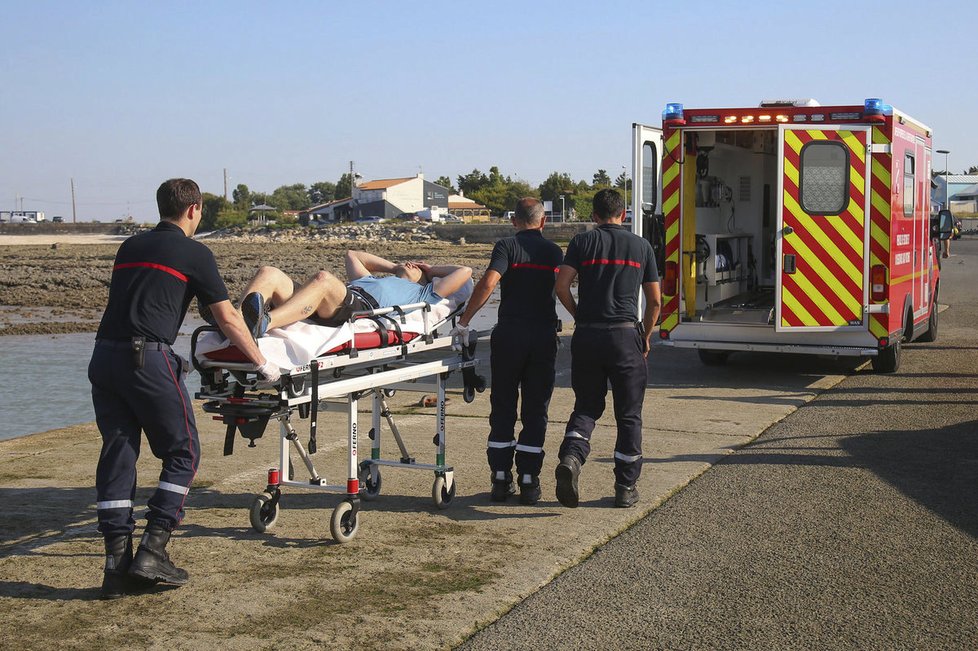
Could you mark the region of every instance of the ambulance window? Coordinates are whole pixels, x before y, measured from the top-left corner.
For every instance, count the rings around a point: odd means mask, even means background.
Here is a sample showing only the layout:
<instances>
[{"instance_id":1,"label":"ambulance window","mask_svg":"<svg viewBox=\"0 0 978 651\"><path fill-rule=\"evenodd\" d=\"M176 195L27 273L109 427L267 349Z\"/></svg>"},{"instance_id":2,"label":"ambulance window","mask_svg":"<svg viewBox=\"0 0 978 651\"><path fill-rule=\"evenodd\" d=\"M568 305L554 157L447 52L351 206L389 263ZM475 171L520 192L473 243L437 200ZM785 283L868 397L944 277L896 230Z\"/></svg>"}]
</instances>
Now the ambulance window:
<instances>
[{"instance_id":1,"label":"ambulance window","mask_svg":"<svg viewBox=\"0 0 978 651\"><path fill-rule=\"evenodd\" d=\"M849 152L843 143L827 141L815 141L804 144L800 156L800 201L802 209L808 214L829 215L838 215L845 210L849 202Z\"/></svg>"},{"instance_id":2,"label":"ambulance window","mask_svg":"<svg viewBox=\"0 0 978 651\"><path fill-rule=\"evenodd\" d=\"M657 184L657 167L658 157L656 145L651 142L647 142L643 145L642 156L642 187L641 206L643 214L653 214L657 208L656 204Z\"/></svg>"},{"instance_id":3,"label":"ambulance window","mask_svg":"<svg viewBox=\"0 0 978 651\"><path fill-rule=\"evenodd\" d=\"M904 216L909 217L913 216L915 205L915 191L916 187L915 180L915 162L914 155L909 153L905 155L904 168L904 177L903 190L904 194L903 201L903 208Z\"/></svg>"}]
</instances>

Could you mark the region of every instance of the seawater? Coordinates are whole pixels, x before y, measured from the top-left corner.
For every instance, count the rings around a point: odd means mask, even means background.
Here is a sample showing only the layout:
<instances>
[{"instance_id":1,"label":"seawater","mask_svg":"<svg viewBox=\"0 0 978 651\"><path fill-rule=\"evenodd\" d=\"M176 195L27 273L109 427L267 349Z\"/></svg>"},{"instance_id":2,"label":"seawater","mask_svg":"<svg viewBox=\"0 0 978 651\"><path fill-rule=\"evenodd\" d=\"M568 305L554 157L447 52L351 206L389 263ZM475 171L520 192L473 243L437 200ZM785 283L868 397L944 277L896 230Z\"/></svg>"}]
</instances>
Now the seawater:
<instances>
[{"instance_id":1,"label":"seawater","mask_svg":"<svg viewBox=\"0 0 978 651\"><path fill-rule=\"evenodd\" d=\"M95 420L87 371L94 344L94 333L64 335L32 335L0 337L0 374L5 380L0 387L0 440L8 439ZM173 347L182 357L189 358L190 334L201 323L185 323ZM197 373L192 370L186 382L192 396L200 381Z\"/></svg>"},{"instance_id":2,"label":"seawater","mask_svg":"<svg viewBox=\"0 0 978 651\"><path fill-rule=\"evenodd\" d=\"M0 374L5 380L0 386L0 441L95 420L91 399L91 386L88 380L87 370L94 344L94 333L65 335L0 336ZM187 317L173 346L177 353L189 360L191 333L204 322ZM482 331L490 329L495 322L499 289L476 316L472 325ZM192 369L185 382L191 397L200 385L199 374ZM488 355L488 341L484 349ZM568 318L565 312L561 318Z\"/></svg>"}]
</instances>

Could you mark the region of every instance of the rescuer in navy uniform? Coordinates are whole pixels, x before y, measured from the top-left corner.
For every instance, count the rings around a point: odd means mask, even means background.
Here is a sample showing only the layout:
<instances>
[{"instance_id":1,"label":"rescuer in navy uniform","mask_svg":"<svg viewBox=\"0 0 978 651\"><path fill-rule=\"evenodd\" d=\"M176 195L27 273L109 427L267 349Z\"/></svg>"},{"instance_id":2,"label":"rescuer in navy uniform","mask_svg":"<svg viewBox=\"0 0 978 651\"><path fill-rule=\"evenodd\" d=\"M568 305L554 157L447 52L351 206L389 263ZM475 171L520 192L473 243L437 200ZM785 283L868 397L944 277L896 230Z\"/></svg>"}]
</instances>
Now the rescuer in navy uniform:
<instances>
[{"instance_id":1,"label":"rescuer in navy uniform","mask_svg":"<svg viewBox=\"0 0 978 651\"><path fill-rule=\"evenodd\" d=\"M102 598L121 598L129 584L127 573L138 583L157 581L180 585L188 581L188 573L172 564L165 549L171 533L183 518L183 505L200 461L200 445L192 407L184 381L189 364L171 349L192 298L196 297L201 305L208 306L221 330L257 365L267 381L276 382L280 371L263 357L237 309L228 301L228 294L210 249L191 238L200 224L202 201L198 185L190 179L169 179L158 188L157 199L161 220L153 230L130 237L119 247L113 268L107 306L101 321L89 369L95 416L103 440L96 476L98 527L105 539L106 558L102 588ZM157 489L148 502L148 522L135 558L132 551L133 509L141 432L145 432L153 454L163 462Z\"/></svg>"},{"instance_id":2,"label":"rescuer in navy uniform","mask_svg":"<svg viewBox=\"0 0 978 651\"><path fill-rule=\"evenodd\" d=\"M498 312L498 322L491 335L491 411L487 453L492 483L490 500L500 502L515 493L512 471L515 456L521 504L535 504L540 498L539 475L544 457L543 448L548 420L548 407L554 386L557 318L555 308L554 281L563 257L560 247L543 237L542 232L546 219L543 206L537 199L527 198L519 200L511 220L518 233L496 243L486 272L475 287L466 309L453 332L467 346L470 321L492 293L497 284L501 282L501 300ZM522 426L518 439L514 436L518 402L521 397L520 418Z\"/></svg>"},{"instance_id":3,"label":"rescuer in navy uniform","mask_svg":"<svg viewBox=\"0 0 978 651\"><path fill-rule=\"evenodd\" d=\"M649 242L623 228L624 203L620 193L605 188L594 195L592 219L598 227L572 238L556 281L556 296L575 319L575 329L572 339L572 385L575 395L575 406L567 425L559 453L560 462L555 470L557 499L565 506L575 508L579 503L578 477L590 451L590 438L596 423L604 411L608 382L612 389L617 430L614 458L615 507L632 507L639 500L635 484L641 472L642 410L647 380L647 360L652 332L658 318L661 298L654 253ZM639 290L645 297L643 321L637 322ZM575 276L578 280L578 301L574 299L570 289Z\"/></svg>"}]
</instances>

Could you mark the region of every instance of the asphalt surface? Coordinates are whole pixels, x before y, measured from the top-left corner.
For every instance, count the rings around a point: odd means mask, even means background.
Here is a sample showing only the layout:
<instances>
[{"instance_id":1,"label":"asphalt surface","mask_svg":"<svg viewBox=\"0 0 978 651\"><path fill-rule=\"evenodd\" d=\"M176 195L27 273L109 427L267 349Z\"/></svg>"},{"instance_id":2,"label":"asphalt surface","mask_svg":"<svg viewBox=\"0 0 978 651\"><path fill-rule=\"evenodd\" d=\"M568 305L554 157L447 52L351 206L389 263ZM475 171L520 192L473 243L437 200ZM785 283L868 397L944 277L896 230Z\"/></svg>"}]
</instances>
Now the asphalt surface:
<instances>
[{"instance_id":1,"label":"asphalt surface","mask_svg":"<svg viewBox=\"0 0 978 651\"><path fill-rule=\"evenodd\" d=\"M978 239L954 241L952 258L945 259L938 342L908 344L898 374L877 375L867 365L768 429L755 442L731 454L638 523L530 597L465 643L463 649L978 649L978 317ZM730 366L749 368L755 361L745 357ZM656 473L654 462L643 472Z\"/></svg>"}]
</instances>

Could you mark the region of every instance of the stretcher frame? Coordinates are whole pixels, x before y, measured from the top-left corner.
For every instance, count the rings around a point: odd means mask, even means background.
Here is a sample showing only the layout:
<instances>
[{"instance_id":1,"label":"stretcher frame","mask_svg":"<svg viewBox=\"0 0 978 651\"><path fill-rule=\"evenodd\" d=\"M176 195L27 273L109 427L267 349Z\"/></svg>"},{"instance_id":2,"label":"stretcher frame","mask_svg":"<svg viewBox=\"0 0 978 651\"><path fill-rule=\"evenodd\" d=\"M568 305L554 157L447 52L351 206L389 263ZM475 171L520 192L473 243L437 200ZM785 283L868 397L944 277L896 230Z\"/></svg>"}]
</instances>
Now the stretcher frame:
<instances>
[{"instance_id":1,"label":"stretcher frame","mask_svg":"<svg viewBox=\"0 0 978 651\"><path fill-rule=\"evenodd\" d=\"M279 422L279 467L269 469L266 489L256 496L250 508L251 525L261 533L274 526L279 514L282 486L346 494L335 508L330 519L330 532L337 542L344 543L354 539L359 527L360 498L370 501L381 495L381 466L433 471L435 477L432 487L432 499L437 508L444 509L451 505L457 486L453 467L446 464L446 384L451 372L462 371L464 400L471 403L476 392L485 391L485 381L475 373L476 335L459 351L451 336L438 336L437 328L455 321L464 304L436 324L429 323L430 304L419 303L358 312L349 321L365 318L390 323L397 331L397 343L380 348L356 349L354 336L350 349L317 358L284 374L274 387L262 381L253 363L198 361L195 351L198 337L201 333L218 330L212 326L199 327L193 334L191 359L202 377L201 389L194 397L205 401L203 409L226 424L225 455L232 454L234 435L238 431L253 448L272 418ZM385 399L399 390L435 393L435 463L418 463L408 451ZM311 456L317 449L317 423L319 411L346 413L347 482L331 484L316 468ZM370 459L359 462L359 402L368 396L371 400ZM405 343L399 327L406 323L404 315L414 309L422 309L423 331ZM387 422L401 455L396 459L381 458L382 418ZM293 416L309 420L310 437L308 449L302 445L293 423ZM303 463L310 477L305 482L295 479L293 452ZM437 358L417 361L411 358L423 354Z\"/></svg>"}]
</instances>

